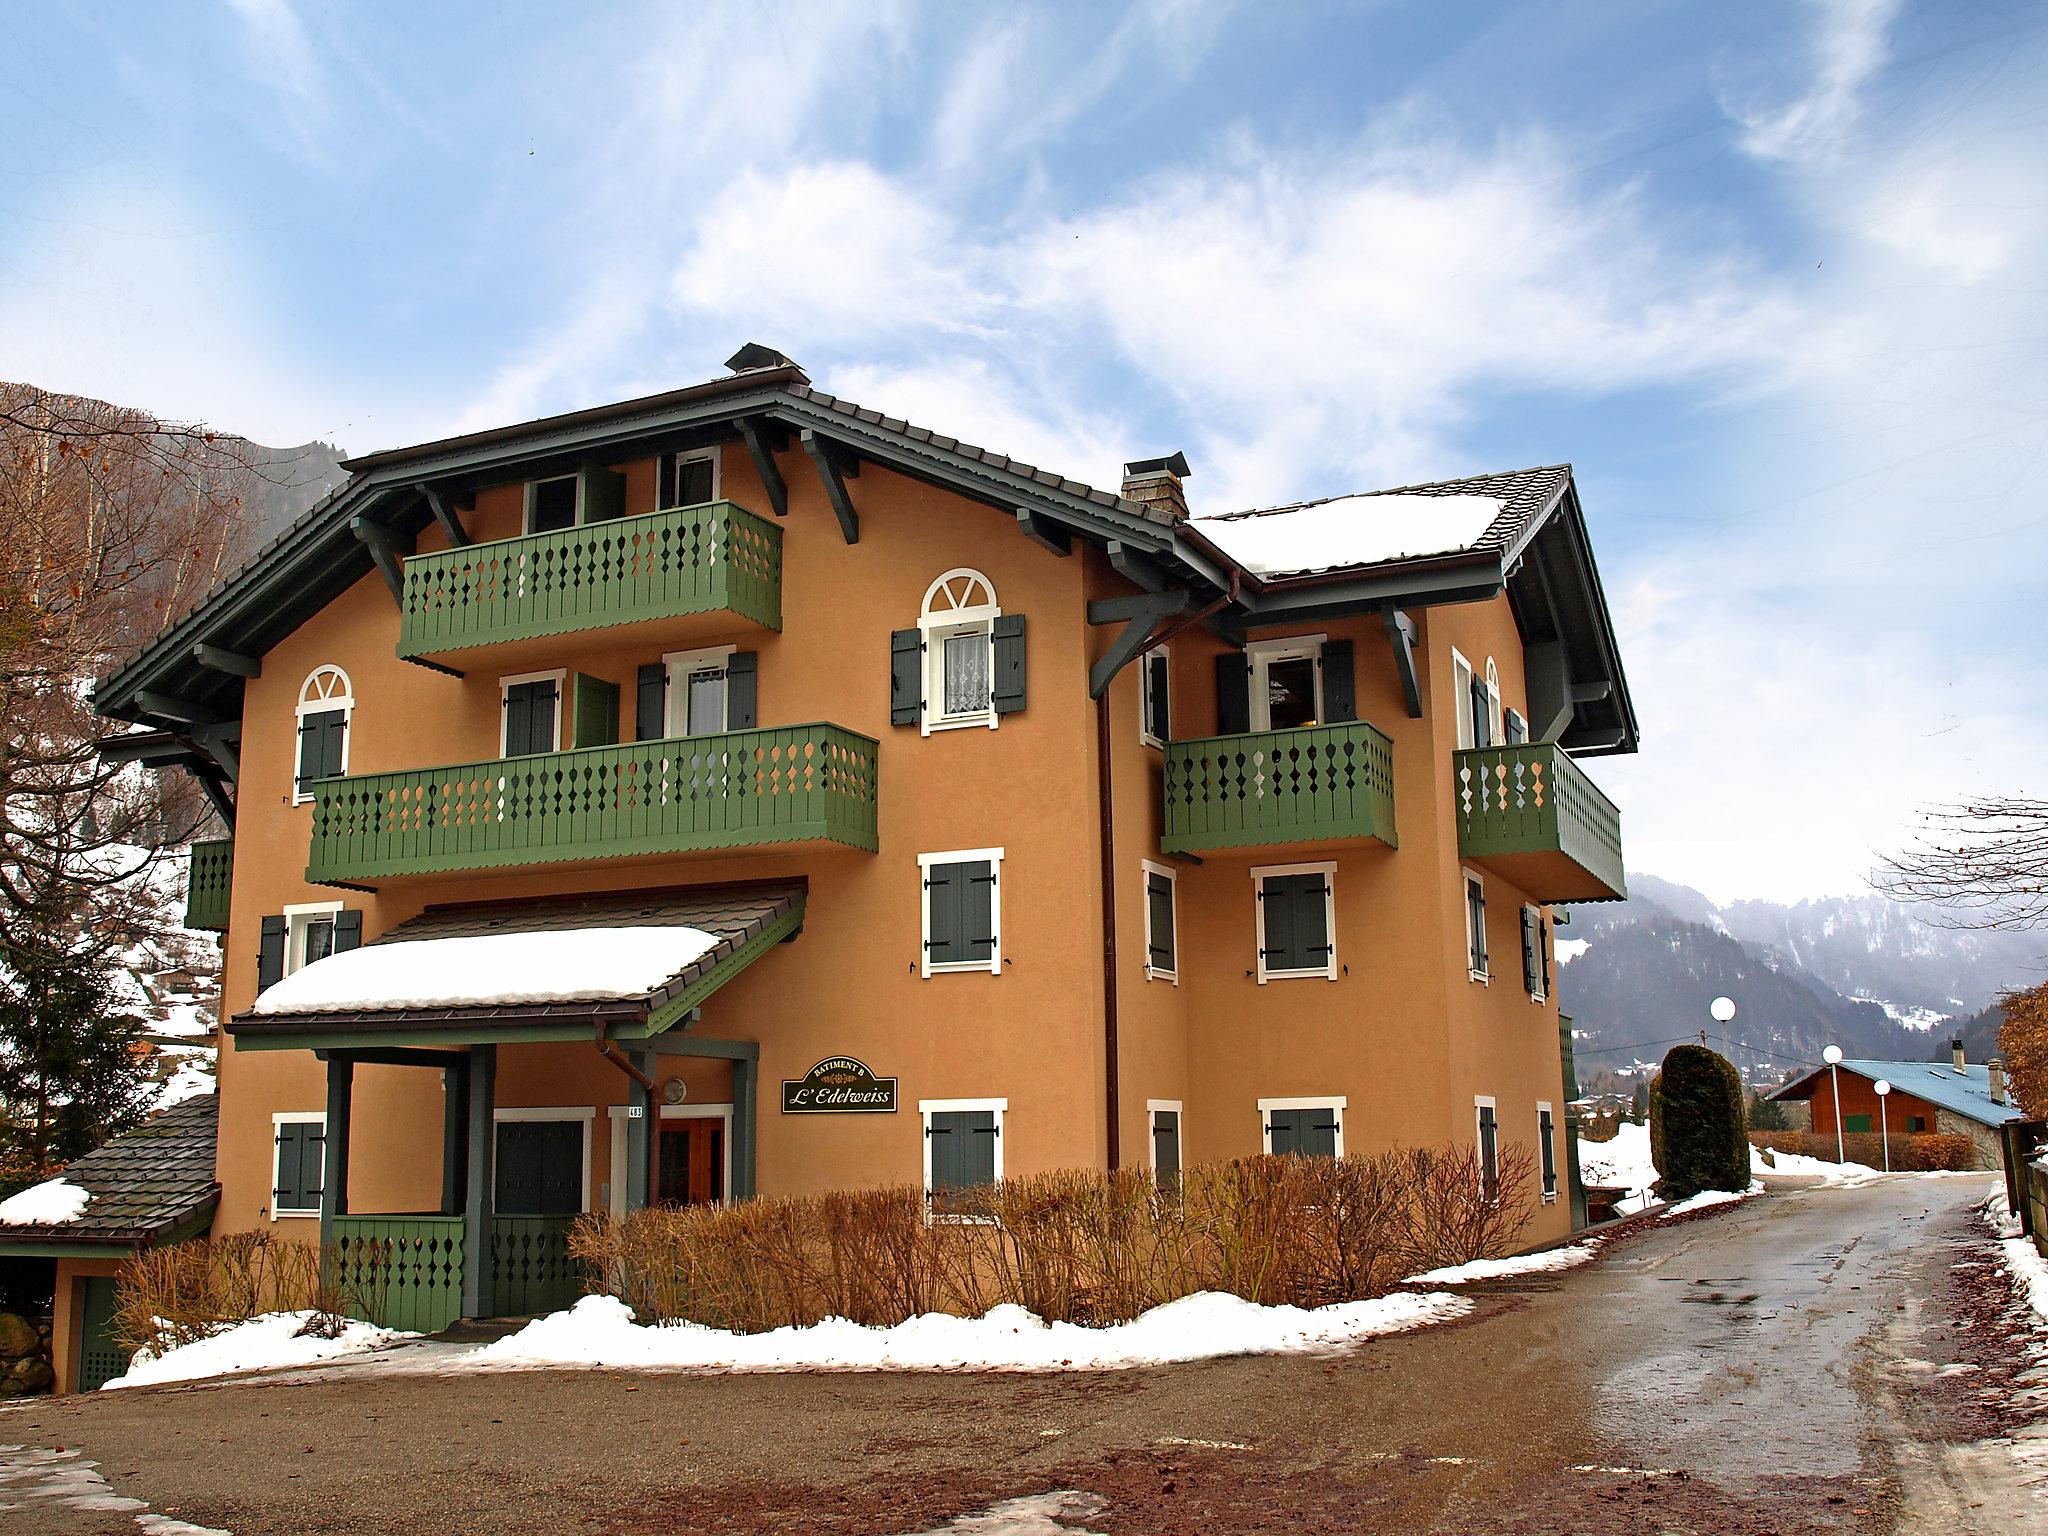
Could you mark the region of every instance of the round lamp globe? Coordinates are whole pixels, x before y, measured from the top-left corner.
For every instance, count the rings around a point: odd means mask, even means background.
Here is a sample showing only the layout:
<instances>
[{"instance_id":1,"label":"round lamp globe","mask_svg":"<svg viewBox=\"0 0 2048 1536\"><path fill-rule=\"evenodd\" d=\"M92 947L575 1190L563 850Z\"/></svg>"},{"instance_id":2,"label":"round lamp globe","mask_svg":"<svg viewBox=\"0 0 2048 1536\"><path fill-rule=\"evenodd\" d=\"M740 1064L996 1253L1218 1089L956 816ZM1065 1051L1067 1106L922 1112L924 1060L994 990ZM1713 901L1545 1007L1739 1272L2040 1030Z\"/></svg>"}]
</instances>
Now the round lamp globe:
<instances>
[{"instance_id":1,"label":"round lamp globe","mask_svg":"<svg viewBox=\"0 0 2048 1536\"><path fill-rule=\"evenodd\" d=\"M1727 1023L1735 1017L1737 1010L1734 1000L1726 996L1717 996L1710 1005L1710 1013L1713 1019L1722 1023Z\"/></svg>"},{"instance_id":2,"label":"round lamp globe","mask_svg":"<svg viewBox=\"0 0 2048 1536\"><path fill-rule=\"evenodd\" d=\"M1830 1066L1838 1065L1844 1058L1842 1050L1837 1046L1831 1045L1825 1048L1823 1055L1823 1062Z\"/></svg>"},{"instance_id":3,"label":"round lamp globe","mask_svg":"<svg viewBox=\"0 0 2048 1536\"><path fill-rule=\"evenodd\" d=\"M1888 1080L1879 1079L1874 1085L1874 1090L1877 1095L1882 1096L1888 1095L1891 1091L1891 1085Z\"/></svg>"}]
</instances>

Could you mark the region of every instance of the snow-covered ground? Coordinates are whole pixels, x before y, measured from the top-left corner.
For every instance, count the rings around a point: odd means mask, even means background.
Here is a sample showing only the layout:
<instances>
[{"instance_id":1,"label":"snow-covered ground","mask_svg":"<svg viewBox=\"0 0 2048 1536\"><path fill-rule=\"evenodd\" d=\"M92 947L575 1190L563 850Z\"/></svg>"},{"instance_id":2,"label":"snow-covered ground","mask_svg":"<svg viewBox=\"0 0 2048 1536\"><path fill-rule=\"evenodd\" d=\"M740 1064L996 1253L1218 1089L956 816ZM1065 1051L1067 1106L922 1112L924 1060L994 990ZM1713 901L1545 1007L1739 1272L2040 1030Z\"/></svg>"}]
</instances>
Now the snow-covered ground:
<instances>
[{"instance_id":1,"label":"snow-covered ground","mask_svg":"<svg viewBox=\"0 0 2048 1536\"><path fill-rule=\"evenodd\" d=\"M1431 1285L1456 1284L1535 1273L1558 1271L1585 1263L1597 1254L1599 1239L1586 1241L1502 1259L1484 1259L1436 1269L1410 1277L1408 1284Z\"/></svg>"},{"instance_id":2,"label":"snow-covered ground","mask_svg":"<svg viewBox=\"0 0 2048 1536\"><path fill-rule=\"evenodd\" d=\"M2009 1207L2002 1181L1992 1185L1984 1210L1985 1218L1998 1242L2002 1258L2042 1323L2048 1326L2048 1261L2028 1238L2022 1236L2019 1218Z\"/></svg>"},{"instance_id":3,"label":"snow-covered ground","mask_svg":"<svg viewBox=\"0 0 2048 1536\"><path fill-rule=\"evenodd\" d=\"M1795 1153L1772 1152L1768 1163L1762 1150L1752 1146L1752 1172L1759 1179L1767 1176L1817 1178L1829 1183L1858 1184L1867 1179L1884 1176L1880 1170L1855 1162L1836 1162Z\"/></svg>"},{"instance_id":4,"label":"snow-covered ground","mask_svg":"<svg viewBox=\"0 0 2048 1536\"><path fill-rule=\"evenodd\" d=\"M1659 1175L1651 1159L1649 1131L1647 1125L1622 1122L1612 1140L1599 1143L1580 1140L1579 1157L1582 1180L1588 1185L1626 1188L1628 1192L1616 1206L1619 1215L1638 1213L1655 1199L1651 1191Z\"/></svg>"},{"instance_id":5,"label":"snow-covered ground","mask_svg":"<svg viewBox=\"0 0 2048 1536\"><path fill-rule=\"evenodd\" d=\"M138 1352L125 1375L109 1380L101 1390L181 1382L261 1370L307 1365L380 1349L410 1335L360 1322L349 1322L337 1337L329 1338L300 1332L317 1314L302 1311L266 1314L228 1327L206 1338L153 1357L148 1350Z\"/></svg>"},{"instance_id":6,"label":"snow-covered ground","mask_svg":"<svg viewBox=\"0 0 2048 1536\"><path fill-rule=\"evenodd\" d=\"M1223 1293L1200 1293L1158 1306L1129 1323L1100 1328L1045 1322L1019 1306L998 1306L978 1320L931 1313L888 1328L871 1328L840 1319L748 1335L689 1324L642 1326L616 1297L590 1296L456 1362L459 1368L565 1366L736 1371L847 1370L1114 1370L1246 1354L1294 1354L1333 1351L1363 1340L1463 1317L1473 1304L1448 1292L1402 1293L1310 1310L1287 1306L1265 1307Z\"/></svg>"},{"instance_id":7,"label":"snow-covered ground","mask_svg":"<svg viewBox=\"0 0 2048 1536\"><path fill-rule=\"evenodd\" d=\"M0 1225L61 1225L77 1220L91 1197L86 1189L69 1183L61 1175L20 1191L0 1203Z\"/></svg>"}]
</instances>

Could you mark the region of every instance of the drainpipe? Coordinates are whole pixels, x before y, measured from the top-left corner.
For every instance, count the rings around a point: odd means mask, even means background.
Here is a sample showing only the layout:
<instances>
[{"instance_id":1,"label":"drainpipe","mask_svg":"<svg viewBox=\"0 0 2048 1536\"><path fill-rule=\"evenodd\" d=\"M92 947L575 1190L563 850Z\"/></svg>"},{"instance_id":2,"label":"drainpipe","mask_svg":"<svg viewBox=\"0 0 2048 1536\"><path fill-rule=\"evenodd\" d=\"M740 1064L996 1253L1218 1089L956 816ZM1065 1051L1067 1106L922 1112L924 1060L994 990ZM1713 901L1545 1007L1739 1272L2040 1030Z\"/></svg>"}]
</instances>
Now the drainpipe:
<instances>
[{"instance_id":1,"label":"drainpipe","mask_svg":"<svg viewBox=\"0 0 2048 1536\"><path fill-rule=\"evenodd\" d=\"M1107 688L1095 699L1099 826L1100 885L1102 894L1104 1023L1105 1035L1105 1081L1107 1128L1107 1163L1112 1173L1121 1167L1120 1126L1119 1042L1114 829L1112 790L1110 694Z\"/></svg>"}]
</instances>

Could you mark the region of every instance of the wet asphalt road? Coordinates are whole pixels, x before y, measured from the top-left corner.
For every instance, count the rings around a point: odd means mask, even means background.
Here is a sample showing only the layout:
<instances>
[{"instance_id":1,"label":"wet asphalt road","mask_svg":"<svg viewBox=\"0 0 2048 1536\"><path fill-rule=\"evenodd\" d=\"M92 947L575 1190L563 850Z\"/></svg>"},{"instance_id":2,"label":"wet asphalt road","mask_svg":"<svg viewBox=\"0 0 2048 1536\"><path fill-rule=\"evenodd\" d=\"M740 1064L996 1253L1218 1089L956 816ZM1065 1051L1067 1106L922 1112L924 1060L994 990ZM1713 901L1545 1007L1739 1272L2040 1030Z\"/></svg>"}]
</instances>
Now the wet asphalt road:
<instances>
[{"instance_id":1,"label":"wet asphalt road","mask_svg":"<svg viewBox=\"0 0 2048 1536\"><path fill-rule=\"evenodd\" d=\"M39 1448L46 1459L13 1479L0 1457L1 1530L132 1534L137 1510L32 1494L39 1479L242 1536L300 1532L763 1531L859 1535L929 1531L1007 1500L1026 1499L1010 1524L951 1525L980 1532L1572 1532L2048 1532L2048 1483L2022 1488L2010 1474L2017 1315L1971 1211L1989 1178L1903 1178L1852 1188L1790 1190L1616 1238L1598 1261L1573 1271L1473 1288L1479 1309L1464 1323L1381 1340L1338 1359L1248 1359L1090 1376L700 1376L581 1373L454 1375L312 1373L290 1380L103 1394L0 1413L0 1441Z\"/></svg>"}]
</instances>

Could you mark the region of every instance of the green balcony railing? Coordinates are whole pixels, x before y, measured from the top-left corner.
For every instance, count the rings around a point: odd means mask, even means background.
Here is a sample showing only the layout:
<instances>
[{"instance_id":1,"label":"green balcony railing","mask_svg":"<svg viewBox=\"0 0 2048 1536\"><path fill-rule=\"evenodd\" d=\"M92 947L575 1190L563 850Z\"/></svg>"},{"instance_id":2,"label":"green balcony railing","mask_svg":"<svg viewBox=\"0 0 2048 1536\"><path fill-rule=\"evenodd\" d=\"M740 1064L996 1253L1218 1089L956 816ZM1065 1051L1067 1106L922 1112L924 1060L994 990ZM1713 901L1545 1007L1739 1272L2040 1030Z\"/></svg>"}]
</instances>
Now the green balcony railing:
<instances>
[{"instance_id":1,"label":"green balcony railing","mask_svg":"<svg viewBox=\"0 0 2048 1536\"><path fill-rule=\"evenodd\" d=\"M576 1217L568 1215L497 1215L492 1221L492 1309L497 1316L522 1316L547 1313L571 1306L584 1293L585 1269L570 1253L568 1238Z\"/></svg>"},{"instance_id":2,"label":"green balcony railing","mask_svg":"<svg viewBox=\"0 0 2048 1536\"><path fill-rule=\"evenodd\" d=\"M440 768L317 780L307 877L317 883L637 855L731 849L817 839L873 851L877 846L877 742L832 724L812 724L569 750Z\"/></svg>"},{"instance_id":3,"label":"green balcony railing","mask_svg":"<svg viewBox=\"0 0 2048 1536\"><path fill-rule=\"evenodd\" d=\"M189 849L188 891L184 927L196 930L225 931L228 925L233 854L232 839L194 842Z\"/></svg>"},{"instance_id":4,"label":"green balcony railing","mask_svg":"<svg viewBox=\"0 0 2048 1536\"><path fill-rule=\"evenodd\" d=\"M1282 843L1370 837L1395 847L1392 743L1370 723L1352 722L1304 728L1169 742L1164 750L1164 851L1181 852Z\"/></svg>"},{"instance_id":5,"label":"green balcony railing","mask_svg":"<svg viewBox=\"0 0 2048 1536\"><path fill-rule=\"evenodd\" d=\"M352 1310L378 1326L427 1333L439 1332L461 1317L464 1256L464 1218L433 1214L337 1214L332 1220L334 1274Z\"/></svg>"},{"instance_id":6,"label":"green balcony railing","mask_svg":"<svg viewBox=\"0 0 2048 1536\"><path fill-rule=\"evenodd\" d=\"M398 655L409 658L682 615L726 611L772 629L781 629L781 528L730 502L715 502L411 556L404 563Z\"/></svg>"},{"instance_id":7,"label":"green balcony railing","mask_svg":"<svg viewBox=\"0 0 2048 1536\"><path fill-rule=\"evenodd\" d=\"M1462 750L1454 754L1453 793L1461 856L1498 871L1541 902L1612 899L1626 896L1619 811L1555 742Z\"/></svg>"}]
</instances>

